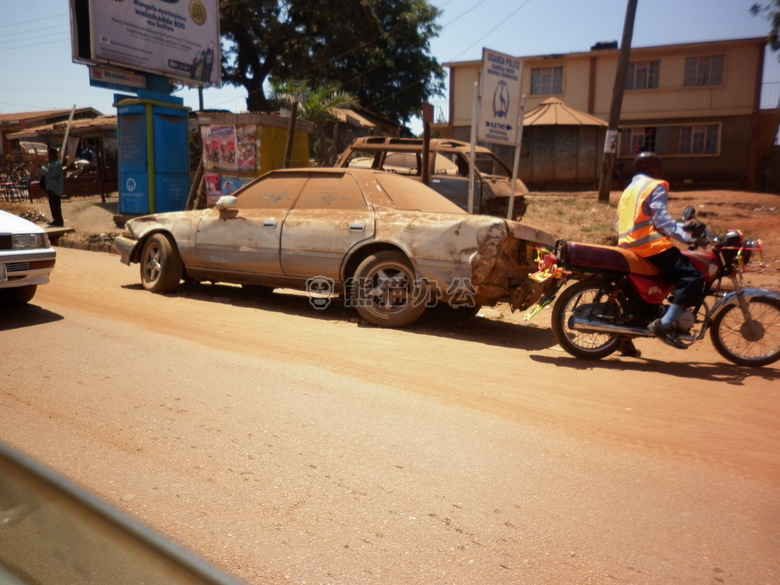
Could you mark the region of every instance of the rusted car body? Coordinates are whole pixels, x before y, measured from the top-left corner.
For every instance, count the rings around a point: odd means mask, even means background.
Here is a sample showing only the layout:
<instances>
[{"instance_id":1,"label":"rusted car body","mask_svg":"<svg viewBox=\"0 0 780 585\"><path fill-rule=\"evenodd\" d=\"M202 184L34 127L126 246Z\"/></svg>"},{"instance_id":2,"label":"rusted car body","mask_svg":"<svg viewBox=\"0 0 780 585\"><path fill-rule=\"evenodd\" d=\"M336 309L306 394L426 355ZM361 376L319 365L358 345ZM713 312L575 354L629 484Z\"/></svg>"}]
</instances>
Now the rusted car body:
<instances>
[{"instance_id":1,"label":"rusted car body","mask_svg":"<svg viewBox=\"0 0 780 585\"><path fill-rule=\"evenodd\" d=\"M371 168L396 173L418 181L423 180L423 139L383 137L362 137L354 140L340 156L334 166ZM469 172L471 156L471 144L451 139L431 139L429 143L428 172L429 186L460 207L463 211L468 211ZM512 171L486 147L474 146L475 180L473 212L507 218L510 203ZM527 206L526 197L528 189L519 177L515 182L515 197L512 207L512 217L516 220L522 219Z\"/></svg>"},{"instance_id":2,"label":"rusted car body","mask_svg":"<svg viewBox=\"0 0 780 585\"><path fill-rule=\"evenodd\" d=\"M256 287L306 290L313 299L325 292L340 296L371 324L393 327L409 325L434 303L469 308L509 301L518 310L532 305L542 294L538 284L526 277L536 269L536 247L555 245L551 235L521 224L494 217L470 215L422 184L382 171L347 169L299 169L270 171L230 196L222 197L212 209L155 214L132 219L114 243L123 264L140 263L143 287L153 292L173 292L183 277L193 281L227 282Z\"/></svg>"}]
</instances>

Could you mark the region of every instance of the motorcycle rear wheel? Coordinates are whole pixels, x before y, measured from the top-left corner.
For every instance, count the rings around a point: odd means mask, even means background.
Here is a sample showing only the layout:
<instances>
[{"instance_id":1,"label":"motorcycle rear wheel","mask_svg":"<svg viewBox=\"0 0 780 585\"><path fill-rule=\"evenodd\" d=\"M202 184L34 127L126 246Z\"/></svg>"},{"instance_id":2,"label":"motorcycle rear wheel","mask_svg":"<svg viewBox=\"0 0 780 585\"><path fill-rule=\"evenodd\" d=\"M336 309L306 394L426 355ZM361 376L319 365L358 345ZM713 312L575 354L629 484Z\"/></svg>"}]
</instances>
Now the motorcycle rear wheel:
<instances>
[{"instance_id":1,"label":"motorcycle rear wheel","mask_svg":"<svg viewBox=\"0 0 780 585\"><path fill-rule=\"evenodd\" d=\"M609 285L602 281L580 281L565 289L558 297L553 307L551 318L551 329L556 342L569 354L579 359L597 360L612 354L620 348L625 338L616 334L574 330L569 327L569 320L576 313L588 313L588 307L596 308L602 314L608 311L614 317L623 315L624 311L620 303L608 298Z\"/></svg>"},{"instance_id":2,"label":"motorcycle rear wheel","mask_svg":"<svg viewBox=\"0 0 780 585\"><path fill-rule=\"evenodd\" d=\"M710 331L710 336L714 347L722 357L740 366L759 367L769 365L780 359L780 302L774 299L754 297L749 300L748 304L751 320L747 321L738 305L728 306L714 318Z\"/></svg>"}]
</instances>

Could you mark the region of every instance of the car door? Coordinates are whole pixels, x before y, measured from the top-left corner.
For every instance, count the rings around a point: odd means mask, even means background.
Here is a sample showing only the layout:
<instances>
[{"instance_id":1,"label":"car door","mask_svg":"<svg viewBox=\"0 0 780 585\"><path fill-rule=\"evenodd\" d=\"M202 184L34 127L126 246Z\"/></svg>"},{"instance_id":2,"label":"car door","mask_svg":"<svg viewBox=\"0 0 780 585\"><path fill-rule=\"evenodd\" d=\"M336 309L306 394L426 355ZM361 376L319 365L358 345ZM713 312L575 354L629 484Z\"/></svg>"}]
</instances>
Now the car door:
<instances>
[{"instance_id":1,"label":"car door","mask_svg":"<svg viewBox=\"0 0 780 585\"><path fill-rule=\"evenodd\" d=\"M307 180L306 173L286 173L278 175L271 174L236 193L236 205L228 209L213 209L199 223L196 236L196 251L199 267L220 273L243 273L277 275L282 275L279 253L280 241L284 219Z\"/></svg>"},{"instance_id":2,"label":"car door","mask_svg":"<svg viewBox=\"0 0 780 585\"><path fill-rule=\"evenodd\" d=\"M354 177L348 173L314 173L303 189L284 221L281 238L281 268L287 277L307 278L321 276L340 282L340 268L346 255L357 243L373 237L375 232L375 219L373 209L367 204L360 188Z\"/></svg>"},{"instance_id":3,"label":"car door","mask_svg":"<svg viewBox=\"0 0 780 585\"><path fill-rule=\"evenodd\" d=\"M429 183L430 187L460 207L463 211L468 211L469 174L469 165L467 160L459 154L453 153L436 153L434 167ZM479 214L480 204L481 182L477 172L475 175L474 205L473 212Z\"/></svg>"}]
</instances>

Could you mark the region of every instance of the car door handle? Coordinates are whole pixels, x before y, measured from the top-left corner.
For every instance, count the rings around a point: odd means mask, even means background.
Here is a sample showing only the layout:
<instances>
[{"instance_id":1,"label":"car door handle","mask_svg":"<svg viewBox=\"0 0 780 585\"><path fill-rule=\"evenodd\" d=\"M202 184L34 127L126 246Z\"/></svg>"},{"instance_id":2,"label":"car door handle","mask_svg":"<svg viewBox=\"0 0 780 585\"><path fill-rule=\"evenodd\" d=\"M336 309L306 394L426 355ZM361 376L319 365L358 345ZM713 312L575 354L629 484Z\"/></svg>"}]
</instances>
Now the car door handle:
<instances>
[{"instance_id":1,"label":"car door handle","mask_svg":"<svg viewBox=\"0 0 780 585\"><path fill-rule=\"evenodd\" d=\"M277 224L277 222L274 218L269 220L264 220L262 226L265 228L276 228Z\"/></svg>"},{"instance_id":2,"label":"car door handle","mask_svg":"<svg viewBox=\"0 0 780 585\"><path fill-rule=\"evenodd\" d=\"M349 230L352 232L364 231L365 229L365 224L361 222L354 222L349 225Z\"/></svg>"}]
</instances>

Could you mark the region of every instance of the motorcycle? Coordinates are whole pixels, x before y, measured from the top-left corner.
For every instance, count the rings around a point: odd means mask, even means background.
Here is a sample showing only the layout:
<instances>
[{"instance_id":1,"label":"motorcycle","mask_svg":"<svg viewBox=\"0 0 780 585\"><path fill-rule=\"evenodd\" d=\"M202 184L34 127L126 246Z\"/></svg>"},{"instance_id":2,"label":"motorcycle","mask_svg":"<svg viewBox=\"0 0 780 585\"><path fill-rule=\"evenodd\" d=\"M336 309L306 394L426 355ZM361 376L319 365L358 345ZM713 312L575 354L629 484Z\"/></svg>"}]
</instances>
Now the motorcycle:
<instances>
[{"instance_id":1,"label":"motorcycle","mask_svg":"<svg viewBox=\"0 0 780 585\"><path fill-rule=\"evenodd\" d=\"M587 244L558 240L554 251L540 249L538 257L539 270L530 277L547 288L545 294L524 318L530 319L543 307L553 302L551 326L554 339L565 351L576 358L594 360L604 358L619 350L631 339L656 336L647 328L652 321L662 316L667 308L674 285L666 281L654 265L631 252L618 247ZM713 345L720 355L737 365L756 367L769 365L780 359L780 294L766 289L743 286L743 273L762 270L764 265L760 240L746 239L739 230L730 230L719 238L696 219L694 209L688 206L682 215L687 225L698 226L696 242L683 252L701 272L705 281L704 293L698 306L688 308L676 319L674 331L662 341L679 349L686 349L709 333ZM724 279L731 286L722 287Z\"/></svg>"}]
</instances>

